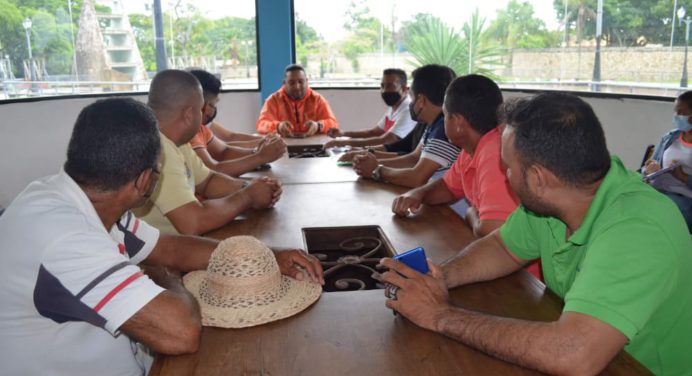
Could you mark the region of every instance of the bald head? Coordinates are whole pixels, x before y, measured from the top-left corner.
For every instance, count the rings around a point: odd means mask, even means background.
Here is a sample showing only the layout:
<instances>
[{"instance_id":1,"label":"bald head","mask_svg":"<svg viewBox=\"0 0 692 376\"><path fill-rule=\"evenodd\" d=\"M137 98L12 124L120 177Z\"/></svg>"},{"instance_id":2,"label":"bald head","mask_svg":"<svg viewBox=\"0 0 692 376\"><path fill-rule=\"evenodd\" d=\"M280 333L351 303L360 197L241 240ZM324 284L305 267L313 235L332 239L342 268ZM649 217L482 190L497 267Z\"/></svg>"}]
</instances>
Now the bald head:
<instances>
[{"instance_id":1,"label":"bald head","mask_svg":"<svg viewBox=\"0 0 692 376\"><path fill-rule=\"evenodd\" d=\"M202 95L202 89L200 83L191 73L179 70L165 70L156 74L151 83L148 98L148 104L156 113L158 117L168 117L176 114L197 102Z\"/></svg>"},{"instance_id":2,"label":"bald head","mask_svg":"<svg viewBox=\"0 0 692 376\"><path fill-rule=\"evenodd\" d=\"M152 80L148 98L148 105L153 109L158 121L161 132L178 146L182 145L190 141L198 131L202 121L202 110L204 102L201 86L197 78L188 72L177 70L165 70L157 74Z\"/></svg>"}]
</instances>

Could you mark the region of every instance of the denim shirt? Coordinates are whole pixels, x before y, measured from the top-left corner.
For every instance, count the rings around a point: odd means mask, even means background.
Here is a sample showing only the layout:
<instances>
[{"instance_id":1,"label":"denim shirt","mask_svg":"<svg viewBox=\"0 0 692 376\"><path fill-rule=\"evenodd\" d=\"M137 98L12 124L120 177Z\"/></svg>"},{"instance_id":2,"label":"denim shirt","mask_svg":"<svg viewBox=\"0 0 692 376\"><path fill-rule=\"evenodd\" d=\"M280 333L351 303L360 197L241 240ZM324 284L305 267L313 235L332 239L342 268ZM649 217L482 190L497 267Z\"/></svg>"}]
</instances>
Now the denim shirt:
<instances>
[{"instance_id":1,"label":"denim shirt","mask_svg":"<svg viewBox=\"0 0 692 376\"><path fill-rule=\"evenodd\" d=\"M656 147L653 155L651 159L659 163L662 167L663 159L663 155L666 149L668 149L675 139L679 137L682 132L678 129L674 129L665 134L661 139L659 143ZM686 185L692 190L692 175L690 175L686 181ZM642 170L643 173L643 167Z\"/></svg>"}]
</instances>

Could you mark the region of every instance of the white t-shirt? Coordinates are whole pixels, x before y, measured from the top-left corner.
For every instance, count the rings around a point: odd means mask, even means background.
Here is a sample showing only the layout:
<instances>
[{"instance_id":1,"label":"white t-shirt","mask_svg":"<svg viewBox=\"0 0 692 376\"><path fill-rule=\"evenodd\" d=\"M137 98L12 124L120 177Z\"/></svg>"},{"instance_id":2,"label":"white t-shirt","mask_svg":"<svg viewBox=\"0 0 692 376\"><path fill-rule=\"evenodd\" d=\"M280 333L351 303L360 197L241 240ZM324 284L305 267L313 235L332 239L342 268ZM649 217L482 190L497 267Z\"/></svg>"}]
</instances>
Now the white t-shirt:
<instances>
[{"instance_id":1,"label":"white t-shirt","mask_svg":"<svg viewBox=\"0 0 692 376\"><path fill-rule=\"evenodd\" d=\"M378 121L377 126L386 132L389 131L396 135L401 139L405 138L413 129L417 123L410 118L409 106L411 99L407 94L403 102L397 107L396 111L392 111L392 107L388 107L382 118Z\"/></svg>"},{"instance_id":2,"label":"white t-shirt","mask_svg":"<svg viewBox=\"0 0 692 376\"><path fill-rule=\"evenodd\" d=\"M669 167L673 161L677 161L682 166L683 172L689 175L692 174L692 145L683 142L679 135L663 153L662 167ZM678 179L671 173L666 173L656 178L652 184L657 189L675 193L692 198L692 190L683 182Z\"/></svg>"},{"instance_id":3,"label":"white t-shirt","mask_svg":"<svg viewBox=\"0 0 692 376\"><path fill-rule=\"evenodd\" d=\"M143 362L146 358L131 339L118 331L120 326L164 290L144 275L136 264L147 258L159 238L159 231L127 212L110 231L105 229L92 204L82 190L65 172L32 182L11 204L0 218L0 275L3 281L0 290L0 373L12 375L140 375L145 373Z\"/></svg>"}]
</instances>

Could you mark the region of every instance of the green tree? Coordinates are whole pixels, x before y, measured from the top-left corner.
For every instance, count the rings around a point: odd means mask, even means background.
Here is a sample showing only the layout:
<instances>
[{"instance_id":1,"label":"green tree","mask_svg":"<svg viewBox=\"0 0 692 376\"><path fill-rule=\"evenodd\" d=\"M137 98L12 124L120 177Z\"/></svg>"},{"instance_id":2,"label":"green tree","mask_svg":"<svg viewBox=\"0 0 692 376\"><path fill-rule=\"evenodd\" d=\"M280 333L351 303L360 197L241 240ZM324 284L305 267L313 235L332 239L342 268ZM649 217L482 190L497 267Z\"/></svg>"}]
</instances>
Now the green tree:
<instances>
[{"instance_id":1,"label":"green tree","mask_svg":"<svg viewBox=\"0 0 692 376\"><path fill-rule=\"evenodd\" d=\"M392 43L392 32L382 24L380 20L370 14L370 10L365 0L352 0L346 12L346 16L347 20L343 27L350 32L345 40L341 43L340 50L351 62L354 71L358 71L359 67L357 58L358 54L374 52L386 47L388 51ZM383 43L382 47L380 44L381 40Z\"/></svg>"},{"instance_id":2,"label":"green tree","mask_svg":"<svg viewBox=\"0 0 692 376\"><path fill-rule=\"evenodd\" d=\"M24 59L28 58L27 50L22 22L23 18L21 13L14 3L6 0L0 0L0 58L4 58L5 56L9 56L12 66L14 75L22 75L19 70Z\"/></svg>"},{"instance_id":3,"label":"green tree","mask_svg":"<svg viewBox=\"0 0 692 376\"><path fill-rule=\"evenodd\" d=\"M557 42L557 38L555 34L548 31L543 20L539 19L534 16L534 7L527 1L510 0L505 9L498 10L496 18L490 25L488 29L488 35L500 43L501 46L509 49L520 48L543 48L556 46Z\"/></svg>"},{"instance_id":4,"label":"green tree","mask_svg":"<svg viewBox=\"0 0 692 376\"><path fill-rule=\"evenodd\" d=\"M150 15L136 14L130 14L128 16L131 27L144 64L145 70L151 72L156 70L156 65L155 46L152 17Z\"/></svg>"},{"instance_id":5,"label":"green tree","mask_svg":"<svg viewBox=\"0 0 692 376\"><path fill-rule=\"evenodd\" d=\"M295 37L296 53L298 62L306 68L308 67L308 55L324 52L325 42L317 32L317 31L296 15L296 27Z\"/></svg>"},{"instance_id":6,"label":"green tree","mask_svg":"<svg viewBox=\"0 0 692 376\"><path fill-rule=\"evenodd\" d=\"M460 33L447 25L438 18L430 15L418 18L418 22L407 24L408 28L405 41L406 50L412 55L412 64L418 66L429 64L441 64L451 67L459 76L472 73L482 74L495 79L498 78L494 71L500 65L501 51L491 40L484 28L485 19L480 17L477 8L472 15L471 19L464 24Z\"/></svg>"}]
</instances>

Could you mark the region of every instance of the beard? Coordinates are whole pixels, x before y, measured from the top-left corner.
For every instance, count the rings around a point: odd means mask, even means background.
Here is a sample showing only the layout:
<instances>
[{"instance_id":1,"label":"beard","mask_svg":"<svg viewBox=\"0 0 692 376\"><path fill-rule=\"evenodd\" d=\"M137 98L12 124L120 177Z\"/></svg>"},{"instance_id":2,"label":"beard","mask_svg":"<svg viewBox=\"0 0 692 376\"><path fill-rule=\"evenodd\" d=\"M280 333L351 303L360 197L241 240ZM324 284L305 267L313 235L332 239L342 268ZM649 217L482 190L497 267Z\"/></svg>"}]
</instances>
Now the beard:
<instances>
[{"instance_id":1,"label":"beard","mask_svg":"<svg viewBox=\"0 0 692 376\"><path fill-rule=\"evenodd\" d=\"M515 192L521 203L525 208L527 210L539 216L543 216L558 217L559 211L556 206L544 201L530 190L526 181L525 176L522 182L522 186L516 188Z\"/></svg>"}]
</instances>

